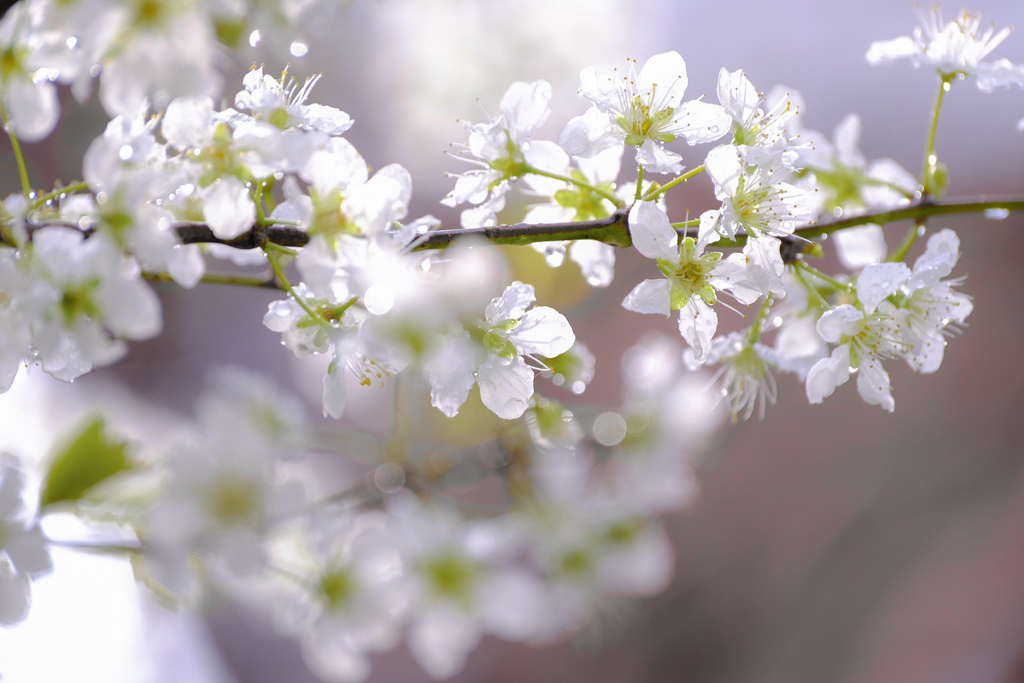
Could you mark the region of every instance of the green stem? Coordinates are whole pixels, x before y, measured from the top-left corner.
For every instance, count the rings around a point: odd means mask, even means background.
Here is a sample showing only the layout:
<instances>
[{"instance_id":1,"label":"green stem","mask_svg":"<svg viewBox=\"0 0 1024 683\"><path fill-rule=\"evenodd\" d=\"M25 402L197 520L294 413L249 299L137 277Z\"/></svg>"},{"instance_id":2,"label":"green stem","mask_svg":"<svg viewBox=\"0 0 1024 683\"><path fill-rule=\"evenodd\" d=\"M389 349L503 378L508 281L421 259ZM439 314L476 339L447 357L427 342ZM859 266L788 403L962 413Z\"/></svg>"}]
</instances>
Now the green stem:
<instances>
[{"instance_id":1,"label":"green stem","mask_svg":"<svg viewBox=\"0 0 1024 683\"><path fill-rule=\"evenodd\" d=\"M848 283L844 283L809 265L802 260L798 260L795 264L797 267L825 282L831 285L838 290L848 291L852 290L852 285Z\"/></svg>"},{"instance_id":2,"label":"green stem","mask_svg":"<svg viewBox=\"0 0 1024 683\"><path fill-rule=\"evenodd\" d=\"M644 168L641 164L638 168L638 177L636 182L635 199L637 202L641 201L642 193L642 186L644 174Z\"/></svg>"},{"instance_id":3,"label":"green stem","mask_svg":"<svg viewBox=\"0 0 1024 683\"><path fill-rule=\"evenodd\" d=\"M770 292L765 298L754 320L750 331L747 337L747 344L751 345L759 341L761 335L763 330L763 324L772 303L773 296Z\"/></svg>"},{"instance_id":4,"label":"green stem","mask_svg":"<svg viewBox=\"0 0 1024 683\"><path fill-rule=\"evenodd\" d=\"M817 287L812 286L806 279L801 272L800 266L805 265L801 260L794 263L793 274L797 280L812 297L817 300L823 311L832 308L821 294Z\"/></svg>"},{"instance_id":5,"label":"green stem","mask_svg":"<svg viewBox=\"0 0 1024 683\"><path fill-rule=\"evenodd\" d=\"M933 194L932 180L934 172L937 166L937 159L934 152L939 117L945 94L950 88L955 75L942 75L939 90L932 114L926 145L921 175L921 181L924 195L928 196Z\"/></svg>"},{"instance_id":6,"label":"green stem","mask_svg":"<svg viewBox=\"0 0 1024 683\"><path fill-rule=\"evenodd\" d=\"M908 253L919 237L925 233L925 226L924 221L917 221L909 229L899 247L891 254L887 257L886 261L891 262L898 262L903 261Z\"/></svg>"},{"instance_id":7,"label":"green stem","mask_svg":"<svg viewBox=\"0 0 1024 683\"><path fill-rule=\"evenodd\" d=\"M263 249L278 281L284 289L300 306L310 317L315 322L325 329L332 330L331 324L310 307L304 299L296 292L284 273L277 259L277 255L265 244Z\"/></svg>"},{"instance_id":8,"label":"green stem","mask_svg":"<svg viewBox=\"0 0 1024 683\"><path fill-rule=\"evenodd\" d=\"M258 288L281 289L274 279L230 273L207 272L201 277L200 282L210 284L223 284ZM174 282L173 278L167 273L142 272L143 279L153 282Z\"/></svg>"},{"instance_id":9,"label":"green stem","mask_svg":"<svg viewBox=\"0 0 1024 683\"><path fill-rule=\"evenodd\" d=\"M31 205L31 209L36 209L43 205L47 202L60 196L89 190L89 186L85 181L80 181L55 189L36 198Z\"/></svg>"},{"instance_id":10,"label":"green stem","mask_svg":"<svg viewBox=\"0 0 1024 683\"><path fill-rule=\"evenodd\" d=\"M683 229L693 227L699 227L700 223L700 219L692 219L688 220L674 223L671 223L671 227L675 229Z\"/></svg>"},{"instance_id":11,"label":"green stem","mask_svg":"<svg viewBox=\"0 0 1024 683\"><path fill-rule=\"evenodd\" d=\"M960 214L977 214L992 209L1004 209L1011 212L1024 211L1024 200L1016 199L989 199L982 198L966 198L960 201L926 202L911 206L884 212L855 216L821 225L813 226L795 230L793 235L809 239L825 234L830 234L839 230L867 224L883 225L903 220L919 220L934 216ZM741 235L737 240L745 241Z\"/></svg>"},{"instance_id":12,"label":"green stem","mask_svg":"<svg viewBox=\"0 0 1024 683\"><path fill-rule=\"evenodd\" d=\"M589 183L570 177L536 168L528 165L526 168L526 172L558 180L575 185L595 193L610 201L618 208L622 208L626 205L623 199L608 191Z\"/></svg>"},{"instance_id":13,"label":"green stem","mask_svg":"<svg viewBox=\"0 0 1024 683\"><path fill-rule=\"evenodd\" d=\"M642 197L642 201L652 201L665 192L705 171L707 167L703 164L683 174L663 185L657 188L650 190L646 195Z\"/></svg>"},{"instance_id":14,"label":"green stem","mask_svg":"<svg viewBox=\"0 0 1024 683\"><path fill-rule=\"evenodd\" d=\"M256 221L258 226L266 226L266 220L262 201L263 187L262 182L254 181L253 198L256 210Z\"/></svg>"},{"instance_id":15,"label":"green stem","mask_svg":"<svg viewBox=\"0 0 1024 683\"><path fill-rule=\"evenodd\" d=\"M12 132L8 130L8 134L16 161L18 167L22 190L26 200L31 201L31 196L32 192L29 180L27 168L21 148L17 136ZM3 120L6 128L7 121L6 114L4 113Z\"/></svg>"},{"instance_id":16,"label":"green stem","mask_svg":"<svg viewBox=\"0 0 1024 683\"><path fill-rule=\"evenodd\" d=\"M266 242L265 247L281 253L292 256L297 256L299 252L292 248L285 246L280 245L270 242Z\"/></svg>"}]
</instances>

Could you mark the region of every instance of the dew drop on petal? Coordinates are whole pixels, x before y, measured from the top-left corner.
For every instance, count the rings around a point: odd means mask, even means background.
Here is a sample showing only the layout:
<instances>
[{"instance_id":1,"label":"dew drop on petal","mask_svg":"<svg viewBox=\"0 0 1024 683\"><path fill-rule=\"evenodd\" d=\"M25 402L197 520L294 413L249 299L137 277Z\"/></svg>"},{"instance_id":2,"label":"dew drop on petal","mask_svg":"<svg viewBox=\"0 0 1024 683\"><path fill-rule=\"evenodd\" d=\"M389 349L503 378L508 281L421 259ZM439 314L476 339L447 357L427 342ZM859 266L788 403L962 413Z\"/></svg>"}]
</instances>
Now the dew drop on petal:
<instances>
[{"instance_id":1,"label":"dew drop on petal","mask_svg":"<svg viewBox=\"0 0 1024 683\"><path fill-rule=\"evenodd\" d=\"M130 144L126 144L121 146L118 153L119 158L123 161L127 161L131 159L134 151Z\"/></svg>"},{"instance_id":2,"label":"dew drop on petal","mask_svg":"<svg viewBox=\"0 0 1024 683\"><path fill-rule=\"evenodd\" d=\"M621 442L625 436L627 431L627 425L625 419L617 413L613 412L605 412L598 416L593 425L593 433L596 440L604 446L614 446Z\"/></svg>"},{"instance_id":3,"label":"dew drop on petal","mask_svg":"<svg viewBox=\"0 0 1024 683\"><path fill-rule=\"evenodd\" d=\"M309 49L308 44L298 40L291 43L290 48L290 52L293 56L298 57L303 57L308 53Z\"/></svg>"},{"instance_id":4,"label":"dew drop on petal","mask_svg":"<svg viewBox=\"0 0 1024 683\"><path fill-rule=\"evenodd\" d=\"M249 39L249 43L251 47L256 47L260 44L261 40L261 33L259 30L255 30L250 33Z\"/></svg>"},{"instance_id":5,"label":"dew drop on petal","mask_svg":"<svg viewBox=\"0 0 1024 683\"><path fill-rule=\"evenodd\" d=\"M99 76L99 75L103 67L99 64L95 64L90 67L89 72L90 76L94 78Z\"/></svg>"},{"instance_id":6,"label":"dew drop on petal","mask_svg":"<svg viewBox=\"0 0 1024 683\"><path fill-rule=\"evenodd\" d=\"M1009 215L1009 210L1004 208L992 208L985 210L984 215L987 218L994 220L1001 220L1006 219Z\"/></svg>"},{"instance_id":7,"label":"dew drop on petal","mask_svg":"<svg viewBox=\"0 0 1024 683\"><path fill-rule=\"evenodd\" d=\"M65 43L68 49L74 49L78 43L78 39L73 36L67 39Z\"/></svg>"}]
</instances>

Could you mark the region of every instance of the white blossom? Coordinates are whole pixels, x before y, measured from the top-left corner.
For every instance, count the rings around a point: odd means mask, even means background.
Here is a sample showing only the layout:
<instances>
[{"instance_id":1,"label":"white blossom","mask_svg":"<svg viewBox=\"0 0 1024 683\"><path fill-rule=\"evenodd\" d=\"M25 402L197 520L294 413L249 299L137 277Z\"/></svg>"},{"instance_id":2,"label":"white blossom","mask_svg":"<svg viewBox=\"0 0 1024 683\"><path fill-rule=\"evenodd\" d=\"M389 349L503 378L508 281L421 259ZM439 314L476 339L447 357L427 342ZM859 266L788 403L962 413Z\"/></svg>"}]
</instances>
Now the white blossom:
<instances>
[{"instance_id":1,"label":"white blossom","mask_svg":"<svg viewBox=\"0 0 1024 683\"><path fill-rule=\"evenodd\" d=\"M922 26L914 28L913 36L904 36L891 40L873 42L868 51L867 58L870 63L877 64L904 58L909 59L915 67L926 65L936 68L941 76L948 77L958 74L976 76L979 89L987 92L997 87L1015 84L1024 86L1024 66L1013 64L1006 59L990 62L981 61L1010 35L1013 27L1006 27L996 32L994 25L984 30L980 13L973 14L962 9L954 20L944 21L940 7L936 4L926 10L918 8Z\"/></svg>"},{"instance_id":2,"label":"white blossom","mask_svg":"<svg viewBox=\"0 0 1024 683\"><path fill-rule=\"evenodd\" d=\"M734 254L722 260L720 252L702 253L704 249L688 236L681 241L670 225L667 215L652 202L638 202L630 212L629 225L634 246L645 256L655 260L666 279L647 280L636 286L622 303L624 308L641 313L658 313L668 316L674 310L680 311L679 328L684 338L693 349L697 362L704 362L718 324L718 315L712 307L717 301L717 291L729 291L742 303L753 303L763 294L747 273L746 258L741 254Z\"/></svg>"},{"instance_id":3,"label":"white blossom","mask_svg":"<svg viewBox=\"0 0 1024 683\"><path fill-rule=\"evenodd\" d=\"M695 100L683 102L682 98L688 83L685 62L676 51L653 55L637 74L635 70L636 60L631 60L628 74L598 75L594 68L588 67L581 72L580 94L594 104L585 114L570 120L561 133L559 143L569 155L589 157L610 148L624 144L637 147L636 161L648 171L656 173L680 173L683 168L680 155L665 149L663 145L681 137L690 145L714 141L728 133L731 119L722 107Z\"/></svg>"}]
</instances>

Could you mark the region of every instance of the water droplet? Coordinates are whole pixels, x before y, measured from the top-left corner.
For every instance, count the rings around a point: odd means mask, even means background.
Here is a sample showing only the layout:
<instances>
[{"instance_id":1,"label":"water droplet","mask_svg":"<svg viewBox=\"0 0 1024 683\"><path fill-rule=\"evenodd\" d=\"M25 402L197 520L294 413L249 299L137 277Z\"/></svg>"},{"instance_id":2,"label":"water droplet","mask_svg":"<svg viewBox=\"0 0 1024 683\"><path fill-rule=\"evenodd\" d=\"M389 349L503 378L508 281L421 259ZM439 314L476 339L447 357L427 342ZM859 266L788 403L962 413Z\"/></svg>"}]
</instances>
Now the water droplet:
<instances>
[{"instance_id":1,"label":"water droplet","mask_svg":"<svg viewBox=\"0 0 1024 683\"><path fill-rule=\"evenodd\" d=\"M72 36L67 39L65 43L68 49L73 49L77 46L78 40L76 37Z\"/></svg>"},{"instance_id":2,"label":"water droplet","mask_svg":"<svg viewBox=\"0 0 1024 683\"><path fill-rule=\"evenodd\" d=\"M296 40L290 44L290 52L293 56L298 57L303 57L309 52L309 48L307 44L301 41Z\"/></svg>"},{"instance_id":3,"label":"water droplet","mask_svg":"<svg viewBox=\"0 0 1024 683\"><path fill-rule=\"evenodd\" d=\"M835 218L841 218L843 214L843 208L838 206L833 209L832 213Z\"/></svg>"},{"instance_id":4,"label":"water droplet","mask_svg":"<svg viewBox=\"0 0 1024 683\"><path fill-rule=\"evenodd\" d=\"M617 413L613 412L605 412L596 419L593 425L593 433L596 440L603 445L608 446L614 446L621 442L625 436L627 431L627 425L625 419Z\"/></svg>"},{"instance_id":5,"label":"water droplet","mask_svg":"<svg viewBox=\"0 0 1024 683\"><path fill-rule=\"evenodd\" d=\"M951 84L948 82L944 82L942 87L943 87L944 92L949 92L951 88Z\"/></svg>"},{"instance_id":6,"label":"water droplet","mask_svg":"<svg viewBox=\"0 0 1024 683\"><path fill-rule=\"evenodd\" d=\"M987 218L994 220L1005 220L1009 215L1009 210L1004 208L993 208L985 210L984 215Z\"/></svg>"},{"instance_id":7,"label":"water droplet","mask_svg":"<svg viewBox=\"0 0 1024 683\"><path fill-rule=\"evenodd\" d=\"M103 67L99 64L95 64L90 67L89 72L90 76L94 78L99 76L99 75Z\"/></svg>"},{"instance_id":8,"label":"water droplet","mask_svg":"<svg viewBox=\"0 0 1024 683\"><path fill-rule=\"evenodd\" d=\"M256 47L260 44L261 40L261 33L259 30L255 30L250 33L249 39L249 43L252 47Z\"/></svg>"},{"instance_id":9,"label":"water droplet","mask_svg":"<svg viewBox=\"0 0 1024 683\"><path fill-rule=\"evenodd\" d=\"M385 463L376 468L374 475L374 483L383 493L388 494L398 492L404 485L406 476L402 467L394 463Z\"/></svg>"},{"instance_id":10,"label":"water droplet","mask_svg":"<svg viewBox=\"0 0 1024 683\"><path fill-rule=\"evenodd\" d=\"M119 150L118 154L119 158L123 161L127 161L131 159L134 153L133 148L128 144L124 144Z\"/></svg>"}]
</instances>

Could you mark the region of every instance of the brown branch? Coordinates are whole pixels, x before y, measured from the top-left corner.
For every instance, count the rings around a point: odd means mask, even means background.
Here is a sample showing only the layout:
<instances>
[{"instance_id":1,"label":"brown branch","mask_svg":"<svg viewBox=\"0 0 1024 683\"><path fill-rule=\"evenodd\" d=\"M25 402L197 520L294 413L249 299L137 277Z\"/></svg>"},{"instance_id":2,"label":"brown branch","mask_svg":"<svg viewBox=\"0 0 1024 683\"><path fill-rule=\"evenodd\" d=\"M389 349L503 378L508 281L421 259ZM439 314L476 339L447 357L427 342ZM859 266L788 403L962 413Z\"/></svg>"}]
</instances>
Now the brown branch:
<instances>
[{"instance_id":1,"label":"brown branch","mask_svg":"<svg viewBox=\"0 0 1024 683\"><path fill-rule=\"evenodd\" d=\"M632 244L628 229L628 209L621 209L606 218L586 221L538 224L522 223L472 229L435 230L424 233L415 249L442 249L461 238L476 236L493 244L520 245L548 241L592 239L618 247L628 247ZM812 224L795 230L792 237L783 238L783 258L788 262L794 260L809 239L840 230L867 224L883 225L904 220L919 220L942 215L981 213L993 209L1002 209L1013 212L1024 211L1024 198L979 196L944 200L927 199L916 204L892 210L859 215L819 224ZM227 240L217 238L207 224L188 223L174 226L182 244L221 244L240 249L261 248L266 242L289 247L301 247L308 243L310 235L298 228L287 226L255 226L238 237ZM734 248L744 247L746 237L742 235L716 242L716 246ZM27 225L29 234L47 225L57 225L82 230L74 224L52 222L45 225ZM697 228L677 229L680 236L697 236ZM93 232L91 228L82 231L87 235Z\"/></svg>"}]
</instances>

